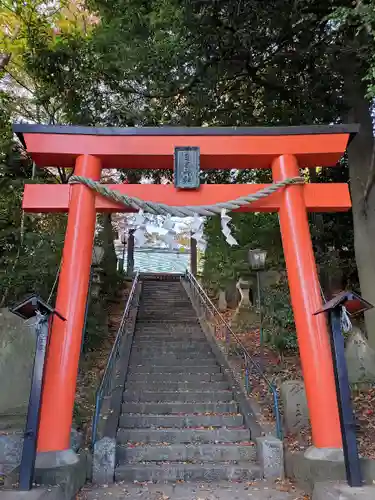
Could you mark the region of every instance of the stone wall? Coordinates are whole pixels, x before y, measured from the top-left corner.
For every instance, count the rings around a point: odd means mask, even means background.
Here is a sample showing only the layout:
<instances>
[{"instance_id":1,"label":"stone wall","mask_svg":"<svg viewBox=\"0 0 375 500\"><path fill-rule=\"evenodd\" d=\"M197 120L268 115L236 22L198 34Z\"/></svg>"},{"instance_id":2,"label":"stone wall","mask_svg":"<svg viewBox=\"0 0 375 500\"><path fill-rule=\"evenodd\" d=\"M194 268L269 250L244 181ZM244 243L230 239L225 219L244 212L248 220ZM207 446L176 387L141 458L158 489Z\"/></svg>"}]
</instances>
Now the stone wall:
<instances>
[{"instance_id":1,"label":"stone wall","mask_svg":"<svg viewBox=\"0 0 375 500\"><path fill-rule=\"evenodd\" d=\"M6 309L0 309L0 378L1 382L0 391L0 429L22 429L24 426L30 390L32 366L34 357L35 345L35 336L33 327L29 322L25 322L11 313Z\"/></svg>"}]
</instances>

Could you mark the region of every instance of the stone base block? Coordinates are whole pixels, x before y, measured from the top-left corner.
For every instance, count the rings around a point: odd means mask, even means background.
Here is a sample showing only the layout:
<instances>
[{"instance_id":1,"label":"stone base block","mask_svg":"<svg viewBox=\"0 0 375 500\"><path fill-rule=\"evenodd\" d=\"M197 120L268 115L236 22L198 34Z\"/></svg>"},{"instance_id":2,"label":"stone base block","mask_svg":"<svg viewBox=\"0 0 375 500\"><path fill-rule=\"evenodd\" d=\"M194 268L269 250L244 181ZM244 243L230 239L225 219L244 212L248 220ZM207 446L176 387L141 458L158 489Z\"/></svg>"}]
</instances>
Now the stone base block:
<instances>
[{"instance_id":1,"label":"stone base block","mask_svg":"<svg viewBox=\"0 0 375 500\"><path fill-rule=\"evenodd\" d=\"M65 500L64 493L60 487L55 487L51 488L34 488L30 491L6 490L0 492L0 496L1 500Z\"/></svg>"},{"instance_id":2,"label":"stone base block","mask_svg":"<svg viewBox=\"0 0 375 500\"><path fill-rule=\"evenodd\" d=\"M375 486L365 486L358 488L351 488L347 483L341 482L322 482L316 484L313 491L312 500L373 500L375 497Z\"/></svg>"},{"instance_id":3,"label":"stone base block","mask_svg":"<svg viewBox=\"0 0 375 500\"><path fill-rule=\"evenodd\" d=\"M51 486L47 489L39 488L32 489L31 492L25 492L11 491L5 493L8 495L18 493L25 496L25 499L54 498L64 500L72 500L85 483L88 476L89 453L82 452L78 455L71 449L58 452L47 452L38 454L36 460L34 476L34 483L38 485ZM19 466L6 478L5 486L10 488L19 481ZM1 500L3 500L3 491L0 496ZM13 496L16 499L24 497Z\"/></svg>"},{"instance_id":4,"label":"stone base block","mask_svg":"<svg viewBox=\"0 0 375 500\"><path fill-rule=\"evenodd\" d=\"M4 434L0 434L0 464L9 465L18 465L21 461L23 445L23 438L24 432L20 431L16 432ZM78 453L83 444L83 434L72 427L71 434L71 449Z\"/></svg>"},{"instance_id":5,"label":"stone base block","mask_svg":"<svg viewBox=\"0 0 375 500\"><path fill-rule=\"evenodd\" d=\"M110 484L114 482L115 469L116 463L116 439L105 437L95 443L94 448L93 460L92 475L92 482L95 484Z\"/></svg>"},{"instance_id":6,"label":"stone base block","mask_svg":"<svg viewBox=\"0 0 375 500\"><path fill-rule=\"evenodd\" d=\"M263 477L267 479L274 478L284 478L284 462L283 445L282 441L271 435L256 438L257 448L257 459L263 473Z\"/></svg>"},{"instance_id":7,"label":"stone base block","mask_svg":"<svg viewBox=\"0 0 375 500\"><path fill-rule=\"evenodd\" d=\"M284 416L283 420L284 430L286 434L297 434L301 429L306 428L309 424L309 415L305 390L303 381L297 380L290 380L282 383L280 389L280 393L284 411Z\"/></svg>"}]
</instances>

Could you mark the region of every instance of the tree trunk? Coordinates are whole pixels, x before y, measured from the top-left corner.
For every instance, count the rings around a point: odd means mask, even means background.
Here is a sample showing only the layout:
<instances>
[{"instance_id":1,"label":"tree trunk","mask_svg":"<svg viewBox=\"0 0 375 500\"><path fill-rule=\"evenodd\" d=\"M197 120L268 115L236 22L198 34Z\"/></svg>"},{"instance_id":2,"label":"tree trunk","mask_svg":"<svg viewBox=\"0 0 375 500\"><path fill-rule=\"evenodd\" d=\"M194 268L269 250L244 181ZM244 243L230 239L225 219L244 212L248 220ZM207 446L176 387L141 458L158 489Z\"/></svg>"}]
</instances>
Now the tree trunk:
<instances>
[{"instance_id":1,"label":"tree trunk","mask_svg":"<svg viewBox=\"0 0 375 500\"><path fill-rule=\"evenodd\" d=\"M104 254L101 266L104 271L103 284L102 289L109 295L115 288L117 277L117 258L114 243L114 233L111 220L111 214L104 214L102 219L103 223L103 228L101 234L102 246L104 250Z\"/></svg>"},{"instance_id":2,"label":"tree trunk","mask_svg":"<svg viewBox=\"0 0 375 500\"><path fill-rule=\"evenodd\" d=\"M134 270L134 248L135 244L134 239L134 234L135 230L131 229L129 232L128 244L127 253L127 268L126 266L128 276L133 276Z\"/></svg>"},{"instance_id":3,"label":"tree trunk","mask_svg":"<svg viewBox=\"0 0 375 500\"><path fill-rule=\"evenodd\" d=\"M350 187L352 199L356 261L357 265L362 297L375 305L375 248L374 244L375 232L375 189L372 185L375 179L374 174L373 147L374 147L373 128L370 105L365 96L365 91L359 79L354 73L356 65L351 65L354 71L346 78L345 87L345 96L350 109L349 120L360 124L360 131L348 146L348 157L350 176ZM367 335L371 346L375 348L375 308L365 313Z\"/></svg>"},{"instance_id":4,"label":"tree trunk","mask_svg":"<svg viewBox=\"0 0 375 500\"><path fill-rule=\"evenodd\" d=\"M197 258L198 257L197 250L197 240L194 238L190 237L190 270L193 276L197 276L197 263L198 265Z\"/></svg>"}]
</instances>

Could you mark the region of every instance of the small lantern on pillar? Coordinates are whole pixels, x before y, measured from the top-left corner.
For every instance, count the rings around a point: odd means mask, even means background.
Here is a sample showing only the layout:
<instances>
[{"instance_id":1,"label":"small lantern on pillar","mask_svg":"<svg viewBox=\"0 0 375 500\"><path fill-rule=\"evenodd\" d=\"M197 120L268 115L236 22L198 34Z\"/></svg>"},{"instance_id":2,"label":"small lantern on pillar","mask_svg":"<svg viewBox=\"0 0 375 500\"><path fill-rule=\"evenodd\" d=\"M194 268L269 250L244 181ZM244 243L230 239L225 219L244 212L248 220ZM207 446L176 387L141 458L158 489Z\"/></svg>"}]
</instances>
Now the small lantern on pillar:
<instances>
[{"instance_id":1,"label":"small lantern on pillar","mask_svg":"<svg viewBox=\"0 0 375 500\"><path fill-rule=\"evenodd\" d=\"M314 313L315 315L323 313L328 313L331 330L331 337L330 337L337 398L340 419L346 474L349 486L354 487L358 487L362 486L362 478L355 431L355 423L351 400L351 396L347 366L345 356L345 348L343 332L343 319L345 319L345 326L348 327L348 322L347 313L353 316L372 308L373 306L356 293L351 291L343 291L329 301L319 310Z\"/></svg>"},{"instance_id":2,"label":"small lantern on pillar","mask_svg":"<svg viewBox=\"0 0 375 500\"><path fill-rule=\"evenodd\" d=\"M267 250L255 249L250 249L248 253L248 258L251 269L255 271L259 271L264 270L266 261L267 254Z\"/></svg>"},{"instance_id":3,"label":"small lantern on pillar","mask_svg":"<svg viewBox=\"0 0 375 500\"><path fill-rule=\"evenodd\" d=\"M39 296L35 294L22 301L9 310L14 314L25 320L29 319L36 316L38 312L43 315L47 315L53 313L54 309L48 304L43 301Z\"/></svg>"},{"instance_id":4,"label":"small lantern on pillar","mask_svg":"<svg viewBox=\"0 0 375 500\"><path fill-rule=\"evenodd\" d=\"M251 269L256 272L257 284L257 299L259 315L259 321L260 343L260 366L263 371L264 363L264 356L263 349L264 345L263 326L263 317L261 303L261 295L260 272L265 269L266 263L267 251L259 249L250 249L248 253L248 258Z\"/></svg>"}]
</instances>

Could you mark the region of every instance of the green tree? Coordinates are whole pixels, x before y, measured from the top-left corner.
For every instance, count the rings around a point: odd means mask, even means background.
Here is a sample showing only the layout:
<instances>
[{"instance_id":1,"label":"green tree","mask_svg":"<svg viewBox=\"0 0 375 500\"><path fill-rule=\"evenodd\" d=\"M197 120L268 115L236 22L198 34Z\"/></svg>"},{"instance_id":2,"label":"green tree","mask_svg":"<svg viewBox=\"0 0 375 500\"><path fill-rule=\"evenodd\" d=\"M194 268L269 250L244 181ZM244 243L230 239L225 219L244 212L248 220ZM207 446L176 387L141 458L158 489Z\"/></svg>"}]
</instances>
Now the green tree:
<instances>
[{"instance_id":1,"label":"green tree","mask_svg":"<svg viewBox=\"0 0 375 500\"><path fill-rule=\"evenodd\" d=\"M374 1L328 0L274 0L268 3L251 0L214 0L210 3L203 0L87 0L91 30L66 30L54 38L49 35L26 47L22 57L28 72L37 83L41 102L51 104L58 95L58 119L63 122L113 126L174 124L189 125L292 125L356 121L361 124L360 132L350 145L348 153L348 165L353 204L355 252L362 293L369 300L375 303L375 267L372 248L372 238L375 228L374 154L371 108L374 91ZM351 234L350 226L323 243L318 227L326 229L332 226L332 215L326 215L318 223L312 221L318 253L324 254L328 247L335 246L341 260ZM367 320L367 328L371 342L375 343L375 312L369 312ZM344 219L337 218L334 227L344 225ZM264 173L257 173L256 178L260 180ZM220 173L206 180L220 178Z\"/></svg>"}]
</instances>

